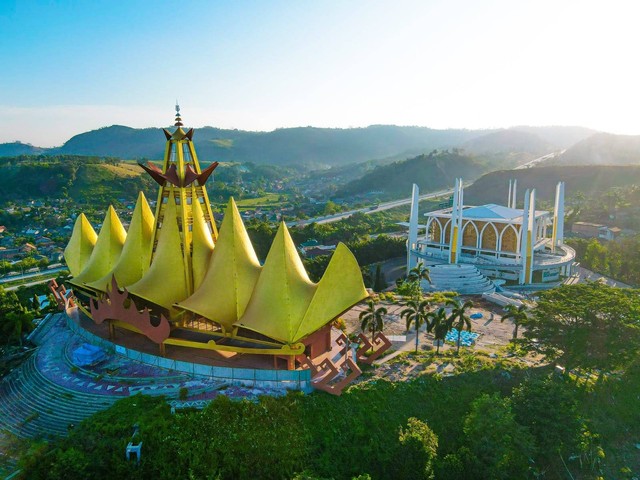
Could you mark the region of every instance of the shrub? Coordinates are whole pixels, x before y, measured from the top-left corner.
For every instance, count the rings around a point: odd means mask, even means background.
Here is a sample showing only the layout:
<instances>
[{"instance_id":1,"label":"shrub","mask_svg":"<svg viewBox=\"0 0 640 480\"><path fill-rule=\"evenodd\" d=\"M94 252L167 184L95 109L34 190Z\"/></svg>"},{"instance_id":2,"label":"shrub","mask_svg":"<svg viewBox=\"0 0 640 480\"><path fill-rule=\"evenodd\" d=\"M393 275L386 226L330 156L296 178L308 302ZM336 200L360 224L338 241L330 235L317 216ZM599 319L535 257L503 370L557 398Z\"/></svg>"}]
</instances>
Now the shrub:
<instances>
[{"instance_id":1,"label":"shrub","mask_svg":"<svg viewBox=\"0 0 640 480\"><path fill-rule=\"evenodd\" d=\"M434 474L433 464L437 455L438 441L437 437L427 424L414 417L408 419L406 429L401 427L399 433L399 441L401 445L397 459L398 465L398 474L395 478L406 479L432 479Z\"/></svg>"},{"instance_id":2,"label":"shrub","mask_svg":"<svg viewBox=\"0 0 640 480\"><path fill-rule=\"evenodd\" d=\"M525 478L528 470L528 463L534 452L534 440L527 428L518 424L512 411L510 399L501 397L496 393L492 395L484 394L471 403L471 411L465 420L464 431L470 451L476 457L483 472L482 478L506 479Z\"/></svg>"},{"instance_id":3,"label":"shrub","mask_svg":"<svg viewBox=\"0 0 640 480\"><path fill-rule=\"evenodd\" d=\"M186 400L188 396L188 388L186 387L181 387L179 390L179 394L178 398L181 400Z\"/></svg>"}]
</instances>

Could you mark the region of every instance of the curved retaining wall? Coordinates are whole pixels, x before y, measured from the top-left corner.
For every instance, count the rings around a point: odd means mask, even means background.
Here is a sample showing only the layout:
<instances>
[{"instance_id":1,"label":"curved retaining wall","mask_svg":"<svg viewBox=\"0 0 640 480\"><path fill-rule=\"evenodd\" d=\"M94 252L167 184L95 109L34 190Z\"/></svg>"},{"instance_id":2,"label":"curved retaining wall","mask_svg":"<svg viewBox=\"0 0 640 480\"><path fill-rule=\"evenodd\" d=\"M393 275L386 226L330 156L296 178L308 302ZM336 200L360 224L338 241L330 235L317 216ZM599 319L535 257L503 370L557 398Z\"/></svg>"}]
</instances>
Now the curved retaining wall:
<instances>
[{"instance_id":1,"label":"curved retaining wall","mask_svg":"<svg viewBox=\"0 0 640 480\"><path fill-rule=\"evenodd\" d=\"M115 344L96 335L84 329L77 324L67 314L67 325L75 333L84 338L87 342L100 347L112 353L124 356L132 360L167 369L198 376L208 377L234 385L238 385L277 390L300 390L307 393L313 391L310 370L281 370L237 368L213 366L181 361L144 353Z\"/></svg>"}]
</instances>

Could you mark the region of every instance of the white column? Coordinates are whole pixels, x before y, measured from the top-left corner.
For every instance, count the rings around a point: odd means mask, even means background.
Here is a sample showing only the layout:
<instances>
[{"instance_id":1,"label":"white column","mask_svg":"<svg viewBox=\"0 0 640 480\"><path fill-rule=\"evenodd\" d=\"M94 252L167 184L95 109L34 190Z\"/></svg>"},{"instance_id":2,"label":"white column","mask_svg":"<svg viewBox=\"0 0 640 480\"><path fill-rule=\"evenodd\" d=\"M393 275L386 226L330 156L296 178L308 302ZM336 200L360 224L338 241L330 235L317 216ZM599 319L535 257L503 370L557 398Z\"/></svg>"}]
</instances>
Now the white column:
<instances>
[{"instance_id":1,"label":"white column","mask_svg":"<svg viewBox=\"0 0 640 480\"><path fill-rule=\"evenodd\" d=\"M536 217L535 207L536 193L534 188L530 194L529 209L530 207L529 216L529 227L530 235L528 236L529 244L527 248L526 269L526 283L532 283L533 261L533 248L535 243L536 225L537 224Z\"/></svg>"},{"instance_id":2,"label":"white column","mask_svg":"<svg viewBox=\"0 0 640 480\"><path fill-rule=\"evenodd\" d=\"M463 225L464 213L463 215L464 207L464 189L463 180L461 177L459 180L459 193L458 198L459 202L458 213L458 228L457 247L456 249L458 258L461 254L461 252L463 241ZM456 261L457 264L457 258Z\"/></svg>"},{"instance_id":3,"label":"white column","mask_svg":"<svg viewBox=\"0 0 640 480\"><path fill-rule=\"evenodd\" d=\"M513 182L512 197L511 204L511 208L516 208L516 203L517 195L516 197L517 191L517 179L514 179Z\"/></svg>"},{"instance_id":4,"label":"white column","mask_svg":"<svg viewBox=\"0 0 640 480\"><path fill-rule=\"evenodd\" d=\"M529 221L528 217L529 213L529 190L526 190L524 198L524 205L521 229L520 230L520 250L521 262L522 268L520 274L520 284L526 283L526 274L525 276L527 254L528 236L528 229Z\"/></svg>"},{"instance_id":5,"label":"white column","mask_svg":"<svg viewBox=\"0 0 640 480\"><path fill-rule=\"evenodd\" d=\"M453 202L451 214L450 231L449 254L449 263L453 264L457 263L459 253L457 249L458 245L457 238L459 234L459 216L461 215L460 208L460 195L461 193L460 188L462 183L461 179L456 179L454 189Z\"/></svg>"},{"instance_id":6,"label":"white column","mask_svg":"<svg viewBox=\"0 0 640 480\"><path fill-rule=\"evenodd\" d=\"M413 183L412 191L411 214L410 213L409 229L407 247L407 275L409 274L410 270L416 266L417 262L417 256L411 252L417 248L419 204L419 189L417 185Z\"/></svg>"},{"instance_id":7,"label":"white column","mask_svg":"<svg viewBox=\"0 0 640 480\"><path fill-rule=\"evenodd\" d=\"M512 189L512 182L513 182L510 178L509 181L508 193L507 202L507 207L511 207Z\"/></svg>"},{"instance_id":8,"label":"white column","mask_svg":"<svg viewBox=\"0 0 640 480\"><path fill-rule=\"evenodd\" d=\"M556 193L553 224L552 247L555 251L555 248L563 243L564 219L564 182L558 182L556 189Z\"/></svg>"}]
</instances>

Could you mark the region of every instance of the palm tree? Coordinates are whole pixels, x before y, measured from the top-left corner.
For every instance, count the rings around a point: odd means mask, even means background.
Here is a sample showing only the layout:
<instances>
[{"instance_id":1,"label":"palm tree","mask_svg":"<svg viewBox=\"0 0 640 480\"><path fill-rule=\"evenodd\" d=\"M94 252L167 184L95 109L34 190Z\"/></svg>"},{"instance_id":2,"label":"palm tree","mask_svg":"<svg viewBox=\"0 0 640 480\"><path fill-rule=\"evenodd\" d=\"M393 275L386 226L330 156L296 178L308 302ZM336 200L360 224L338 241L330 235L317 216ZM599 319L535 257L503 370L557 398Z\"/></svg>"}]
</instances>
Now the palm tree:
<instances>
[{"instance_id":1,"label":"palm tree","mask_svg":"<svg viewBox=\"0 0 640 480\"><path fill-rule=\"evenodd\" d=\"M443 343L450 328L450 325L447 318L447 314L445 308L442 307L437 310L427 314L429 321L427 329L428 332L433 332L437 347L436 354L439 355L439 348L442 341Z\"/></svg>"},{"instance_id":2,"label":"palm tree","mask_svg":"<svg viewBox=\"0 0 640 480\"><path fill-rule=\"evenodd\" d=\"M449 300L445 303L453 308L448 319L449 328L456 328L458 334L456 355L458 355L461 343L461 333L464 328L471 332L471 319L467 314L467 310L473 307L473 302L467 301L461 304L459 300Z\"/></svg>"},{"instance_id":3,"label":"palm tree","mask_svg":"<svg viewBox=\"0 0 640 480\"><path fill-rule=\"evenodd\" d=\"M431 304L430 300L416 298L407 302L404 309L400 312L400 317L406 319L406 327L407 331L410 330L412 324L416 325L415 326L416 337L415 342L415 351L417 354L419 341L419 331L422 326L427 320L428 310Z\"/></svg>"},{"instance_id":4,"label":"palm tree","mask_svg":"<svg viewBox=\"0 0 640 480\"><path fill-rule=\"evenodd\" d=\"M384 324L384 317L387 313L387 309L384 307L376 307L374 300L369 300L367 303L367 308L360 313L359 318L361 322L361 329L363 333L368 329L372 334L372 342L374 339L375 333L378 331L382 331Z\"/></svg>"},{"instance_id":5,"label":"palm tree","mask_svg":"<svg viewBox=\"0 0 640 480\"><path fill-rule=\"evenodd\" d=\"M429 268L424 266L423 262L419 262L416 266L410 270L407 279L412 282L416 282L419 284L421 280L425 280L429 283L431 283L429 272Z\"/></svg>"},{"instance_id":6,"label":"palm tree","mask_svg":"<svg viewBox=\"0 0 640 480\"><path fill-rule=\"evenodd\" d=\"M518 307L510 304L505 308L506 312L501 318L501 322L507 319L511 319L514 325L513 340L517 339L519 325L525 323L529 318L529 308L523 303Z\"/></svg>"}]
</instances>

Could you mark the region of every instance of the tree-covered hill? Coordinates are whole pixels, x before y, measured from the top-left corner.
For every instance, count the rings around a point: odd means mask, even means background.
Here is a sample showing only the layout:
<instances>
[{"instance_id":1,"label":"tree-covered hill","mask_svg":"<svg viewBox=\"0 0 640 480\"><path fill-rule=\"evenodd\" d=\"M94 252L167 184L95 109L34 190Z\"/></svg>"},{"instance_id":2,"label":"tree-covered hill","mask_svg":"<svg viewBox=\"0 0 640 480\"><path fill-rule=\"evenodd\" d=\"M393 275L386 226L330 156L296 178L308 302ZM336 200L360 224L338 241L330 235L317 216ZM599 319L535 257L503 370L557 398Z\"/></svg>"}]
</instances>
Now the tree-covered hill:
<instances>
[{"instance_id":1,"label":"tree-covered hill","mask_svg":"<svg viewBox=\"0 0 640 480\"><path fill-rule=\"evenodd\" d=\"M149 191L152 181L147 175L142 175L142 170L135 165L123 163L116 159L67 155L55 156L20 156L0 159L0 175L4 181L4 187L0 192L0 202L11 200L69 198L82 202L94 202L100 205L103 197L107 204L118 198L134 200L140 190Z\"/></svg>"},{"instance_id":2,"label":"tree-covered hill","mask_svg":"<svg viewBox=\"0 0 640 480\"><path fill-rule=\"evenodd\" d=\"M557 182L564 181L566 196L570 197L580 192L586 195L598 192L602 192L614 187L621 187L640 183L640 166L594 166L562 166L544 167L516 170L505 170L488 173L480 178L472 185L465 189L465 203L474 204L494 203L505 204L507 199L509 179L517 179L518 203L521 206L525 190L535 188L538 199L553 201Z\"/></svg>"},{"instance_id":3,"label":"tree-covered hill","mask_svg":"<svg viewBox=\"0 0 640 480\"><path fill-rule=\"evenodd\" d=\"M305 127L279 129L269 132L254 132L206 127L196 129L194 140L200 159L204 161L235 161L273 164L278 165L337 165L387 157L410 151L423 151L438 148L448 148L485 133L487 131L455 130L437 130L420 127L404 127L379 125L362 128L338 129ZM137 129L121 126L112 126L74 136L56 151L65 154L112 156L123 158L142 158L160 159L163 154L164 136L159 128Z\"/></svg>"},{"instance_id":4,"label":"tree-covered hill","mask_svg":"<svg viewBox=\"0 0 640 480\"><path fill-rule=\"evenodd\" d=\"M533 133L510 129L496 131L467 141L461 146L467 151L476 154L501 153L521 152L537 155L543 155L551 152L559 147L544 140L537 135Z\"/></svg>"},{"instance_id":5,"label":"tree-covered hill","mask_svg":"<svg viewBox=\"0 0 640 480\"><path fill-rule=\"evenodd\" d=\"M34 155L44 153L46 149L35 147L31 145L20 142L14 142L10 143L6 143L0 144L0 157L10 157L20 155Z\"/></svg>"},{"instance_id":6,"label":"tree-covered hill","mask_svg":"<svg viewBox=\"0 0 640 480\"><path fill-rule=\"evenodd\" d=\"M454 152L444 151L436 151L409 159L378 167L358 179L348 183L337 192L337 196L345 197L372 192L378 192L378 198L390 198L410 195L412 183L416 183L420 188L421 192L433 191L453 185L455 178L462 177L466 180L473 180L486 171L486 167L479 163L473 158L465 155L456 150Z\"/></svg>"},{"instance_id":7,"label":"tree-covered hill","mask_svg":"<svg viewBox=\"0 0 640 480\"><path fill-rule=\"evenodd\" d=\"M589 137L598 132L588 128L576 126L542 126L538 127L526 126L517 126L511 128L511 130L534 134L544 141L552 145L565 149Z\"/></svg>"},{"instance_id":8,"label":"tree-covered hill","mask_svg":"<svg viewBox=\"0 0 640 480\"><path fill-rule=\"evenodd\" d=\"M597 133L577 143L571 147L563 154L552 162L553 164L562 165L640 165L640 136L622 135L615 135L607 133Z\"/></svg>"}]
</instances>

